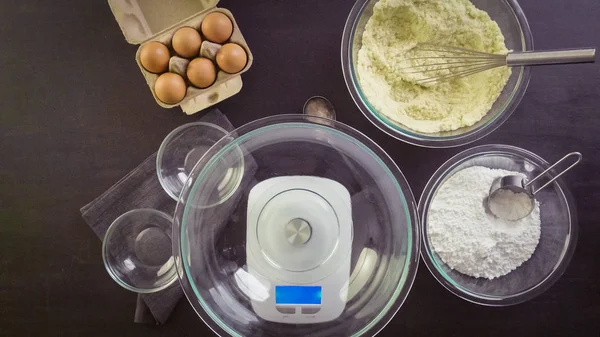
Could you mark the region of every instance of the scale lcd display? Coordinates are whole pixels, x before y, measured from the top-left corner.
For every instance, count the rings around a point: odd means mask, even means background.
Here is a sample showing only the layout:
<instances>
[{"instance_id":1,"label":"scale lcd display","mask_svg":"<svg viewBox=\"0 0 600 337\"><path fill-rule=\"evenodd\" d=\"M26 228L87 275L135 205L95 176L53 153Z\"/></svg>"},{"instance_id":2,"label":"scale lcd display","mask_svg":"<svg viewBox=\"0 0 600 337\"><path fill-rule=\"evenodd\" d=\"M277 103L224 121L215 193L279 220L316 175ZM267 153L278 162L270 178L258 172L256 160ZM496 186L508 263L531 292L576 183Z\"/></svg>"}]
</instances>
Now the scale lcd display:
<instances>
[{"instance_id":1,"label":"scale lcd display","mask_svg":"<svg viewBox=\"0 0 600 337\"><path fill-rule=\"evenodd\" d=\"M275 301L277 305L320 305L322 298L322 287L318 286L275 286Z\"/></svg>"}]
</instances>

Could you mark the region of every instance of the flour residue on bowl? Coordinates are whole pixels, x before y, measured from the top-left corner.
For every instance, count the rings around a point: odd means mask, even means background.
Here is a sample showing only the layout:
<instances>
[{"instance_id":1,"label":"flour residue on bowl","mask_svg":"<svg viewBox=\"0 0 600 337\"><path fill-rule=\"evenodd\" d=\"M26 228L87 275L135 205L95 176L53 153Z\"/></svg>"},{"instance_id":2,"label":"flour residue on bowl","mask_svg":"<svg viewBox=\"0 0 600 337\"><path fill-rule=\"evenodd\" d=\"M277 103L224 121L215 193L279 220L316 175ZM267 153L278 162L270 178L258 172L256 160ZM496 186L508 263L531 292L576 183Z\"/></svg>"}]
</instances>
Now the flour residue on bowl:
<instances>
[{"instance_id":1,"label":"flour residue on bowl","mask_svg":"<svg viewBox=\"0 0 600 337\"><path fill-rule=\"evenodd\" d=\"M505 275L520 266L532 256L539 242L541 233L540 205L537 201L531 214L517 221L511 221L498 218L486 211L485 203L488 196L490 187L496 178L509 175L521 175L521 173L478 166L474 166L459 171L446 180L437 191L431 204L427 220L427 233L433 249L449 267L469 276L491 279Z\"/></svg>"},{"instance_id":2,"label":"flour residue on bowl","mask_svg":"<svg viewBox=\"0 0 600 337\"><path fill-rule=\"evenodd\" d=\"M511 74L510 68L502 67L447 82L426 86L415 83L415 76L407 71L407 67L415 66L417 61L408 59L406 53L419 43L431 43L456 47L497 54L507 53L503 35L496 22L492 20L486 12L478 9L468 0L380 0L374 7L372 16L366 25L362 38L362 46L358 54L357 74L361 88L369 102L376 110L388 118L418 132L431 133L454 130L475 124L485 116L501 93Z\"/></svg>"}]
</instances>

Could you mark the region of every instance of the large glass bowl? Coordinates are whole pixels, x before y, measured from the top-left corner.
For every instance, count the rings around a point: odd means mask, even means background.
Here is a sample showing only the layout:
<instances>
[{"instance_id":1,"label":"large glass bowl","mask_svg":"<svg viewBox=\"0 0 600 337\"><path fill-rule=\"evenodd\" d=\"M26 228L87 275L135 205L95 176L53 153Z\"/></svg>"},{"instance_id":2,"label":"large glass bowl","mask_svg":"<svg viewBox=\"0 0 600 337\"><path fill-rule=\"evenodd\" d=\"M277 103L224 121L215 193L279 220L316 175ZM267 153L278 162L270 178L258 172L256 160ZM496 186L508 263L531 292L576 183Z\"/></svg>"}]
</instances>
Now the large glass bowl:
<instances>
[{"instance_id":1,"label":"large glass bowl","mask_svg":"<svg viewBox=\"0 0 600 337\"><path fill-rule=\"evenodd\" d=\"M428 232L428 215L430 206L440 186L455 173L468 167L477 166L520 172L532 179L550 166L545 160L527 150L505 145L485 145L466 150L453 157L441 166L433 175L427 184L419 201L419 213L422 223L422 235L423 249L421 253L426 265L435 278L446 288L459 297L474 303L491 306L503 306L517 304L531 299L547 290L562 275L570 261L576 246L578 230L575 204L565 184L560 178L537 194L535 199L540 202L541 230L540 240L532 257L521 266L504 276L491 280L467 276L449 268L432 248ZM540 184L555 176L557 172L549 171Z\"/></svg>"},{"instance_id":2,"label":"large glass bowl","mask_svg":"<svg viewBox=\"0 0 600 337\"><path fill-rule=\"evenodd\" d=\"M422 133L411 129L388 118L376 110L366 97L362 90L357 76L356 67L359 51L362 45L362 37L365 27L373 12L373 7L379 0L357 0L349 15L343 32L341 48L341 59L344 78L349 91L356 104L363 114L376 126L389 135L403 141L414 145L438 148L459 146L473 142L491 133L506 121L516 108L524 95L530 79L530 69L526 67L512 67L512 74L502 92L487 114L478 122L471 126L452 131L433 133ZM509 50L524 51L533 49L533 39L530 28L524 14L516 0L470 0L476 7L487 12L493 20L497 22L505 38L506 45Z\"/></svg>"},{"instance_id":3,"label":"large glass bowl","mask_svg":"<svg viewBox=\"0 0 600 337\"><path fill-rule=\"evenodd\" d=\"M416 273L419 257L419 224L412 192L400 170L383 150L360 132L339 122L301 115L280 115L257 120L239 128L213 146L193 169L180 197L174 216L173 251L184 292L199 316L217 335L246 336L349 336L374 335L388 323L407 297ZM224 171L239 164L242 159L245 163L242 181L228 200L219 204L214 202L214 191Z\"/></svg>"}]
</instances>

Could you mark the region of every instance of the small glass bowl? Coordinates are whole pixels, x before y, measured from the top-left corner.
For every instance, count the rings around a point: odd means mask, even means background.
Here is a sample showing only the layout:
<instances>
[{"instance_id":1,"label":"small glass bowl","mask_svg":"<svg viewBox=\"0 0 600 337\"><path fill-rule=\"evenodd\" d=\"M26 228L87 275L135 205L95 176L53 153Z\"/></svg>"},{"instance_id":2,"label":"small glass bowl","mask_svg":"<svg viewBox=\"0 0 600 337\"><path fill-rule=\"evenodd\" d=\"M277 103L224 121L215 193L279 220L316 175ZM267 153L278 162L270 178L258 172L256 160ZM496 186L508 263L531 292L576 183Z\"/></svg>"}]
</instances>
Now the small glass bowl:
<instances>
[{"instance_id":1,"label":"small glass bowl","mask_svg":"<svg viewBox=\"0 0 600 337\"><path fill-rule=\"evenodd\" d=\"M111 277L121 286L136 293L153 293L167 288L177 280L177 274L172 254L172 218L166 214L152 209L136 209L123 214L114 221L106 232L102 248L103 261L106 269Z\"/></svg>"},{"instance_id":2,"label":"small glass bowl","mask_svg":"<svg viewBox=\"0 0 600 337\"><path fill-rule=\"evenodd\" d=\"M521 172L530 179L538 175L551 165L543 159L525 149L504 145L485 145L466 150L453 157L441 166L433 175L427 184L419 201L418 210L422 224L421 231L423 246L421 255L430 272L443 286L456 295L468 301L478 304L490 306L505 306L521 303L540 295L559 279L567 267L574 252L578 234L578 230L575 204L565 184L560 178L536 195L536 200L540 202L541 230L540 240L532 257L516 269L504 276L490 280L468 276L453 270L445 264L432 247L428 232L428 214L430 206L440 186L453 174L468 167L477 166ZM551 171L546 174L547 179L556 176L556 171Z\"/></svg>"},{"instance_id":3,"label":"small glass bowl","mask_svg":"<svg viewBox=\"0 0 600 337\"><path fill-rule=\"evenodd\" d=\"M223 138L228 136L229 132L218 126L210 123L200 122L196 122L183 125L175 129L170 133L166 137L159 148L157 156L157 173L160 184L168 195L172 198L177 201L190 172L196 164L213 145ZM229 193L234 190L241 177L242 166L227 172L224 172L219 192L222 196L221 201L225 200Z\"/></svg>"},{"instance_id":4,"label":"small glass bowl","mask_svg":"<svg viewBox=\"0 0 600 337\"><path fill-rule=\"evenodd\" d=\"M471 126L461 128L457 130L435 133L421 133L391 120L376 110L366 97L361 88L355 66L358 61L358 53L362 46L362 37L367 23L373 13L373 7L380 0L357 0L348 17L342 37L341 54L342 70L346 84L351 96L362 113L378 128L389 135L410 144L426 147L439 148L454 147L468 144L488 135L499 127L507 120L517 107L524 95L531 77L530 68L526 67L512 67L512 74L502 92L487 114L478 122ZM533 50L533 37L525 15L516 0L470 0L476 7L488 13L492 20L496 21L505 37L507 49L517 51Z\"/></svg>"}]
</instances>

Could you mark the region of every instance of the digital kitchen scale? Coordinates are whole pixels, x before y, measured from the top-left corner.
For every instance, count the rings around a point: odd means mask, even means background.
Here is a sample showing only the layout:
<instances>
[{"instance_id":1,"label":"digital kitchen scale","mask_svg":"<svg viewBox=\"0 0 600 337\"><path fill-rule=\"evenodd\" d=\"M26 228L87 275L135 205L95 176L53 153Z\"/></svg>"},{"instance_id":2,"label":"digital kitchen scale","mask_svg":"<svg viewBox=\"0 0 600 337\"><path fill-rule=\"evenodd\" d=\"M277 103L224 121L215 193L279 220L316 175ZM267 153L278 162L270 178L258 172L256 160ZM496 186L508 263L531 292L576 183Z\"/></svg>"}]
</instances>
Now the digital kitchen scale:
<instances>
[{"instance_id":1,"label":"digital kitchen scale","mask_svg":"<svg viewBox=\"0 0 600 337\"><path fill-rule=\"evenodd\" d=\"M248 200L246 249L248 273L268 291L268 296L251 298L252 309L260 317L268 321L295 324L316 323L330 321L340 316L346 305L350 272L351 253L353 234L352 211L350 195L346 188L334 180L310 176L285 176L272 178L261 182L251 189Z\"/></svg>"}]
</instances>

